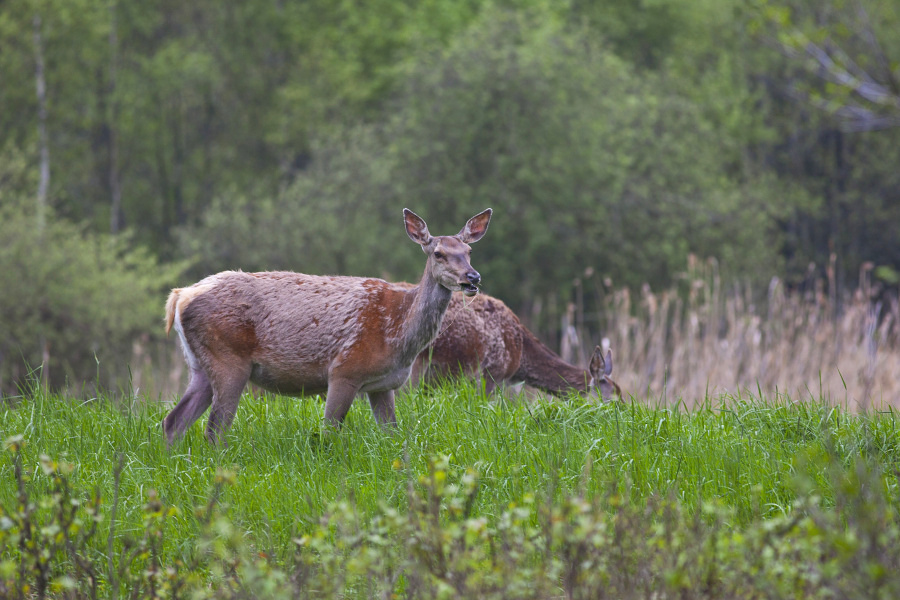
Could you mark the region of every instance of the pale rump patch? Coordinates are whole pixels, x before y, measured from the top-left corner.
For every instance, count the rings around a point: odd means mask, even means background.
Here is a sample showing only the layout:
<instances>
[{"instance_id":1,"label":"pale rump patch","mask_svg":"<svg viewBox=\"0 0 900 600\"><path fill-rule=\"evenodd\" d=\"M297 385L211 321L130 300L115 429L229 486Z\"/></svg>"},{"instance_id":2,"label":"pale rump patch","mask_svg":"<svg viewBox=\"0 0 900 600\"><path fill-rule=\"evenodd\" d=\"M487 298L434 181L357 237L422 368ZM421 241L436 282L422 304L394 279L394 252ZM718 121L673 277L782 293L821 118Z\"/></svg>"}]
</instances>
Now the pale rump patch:
<instances>
[{"instance_id":1,"label":"pale rump patch","mask_svg":"<svg viewBox=\"0 0 900 600\"><path fill-rule=\"evenodd\" d=\"M211 281L207 278L201 282L189 287L180 289L177 298L177 307L183 312L186 307L198 296L210 290L215 286L215 282Z\"/></svg>"},{"instance_id":2,"label":"pale rump patch","mask_svg":"<svg viewBox=\"0 0 900 600\"><path fill-rule=\"evenodd\" d=\"M216 275L205 279L187 288L176 288L171 291L166 304L166 334L174 327L179 337L185 359L192 371L200 370L200 364L186 340L182 326L180 316L186 307L198 296L214 287Z\"/></svg>"},{"instance_id":3,"label":"pale rump patch","mask_svg":"<svg viewBox=\"0 0 900 600\"><path fill-rule=\"evenodd\" d=\"M200 364L187 342L180 321L180 308L176 303L174 313L174 328L178 335L180 341L183 354L188 365L192 371L197 371L201 369Z\"/></svg>"}]
</instances>

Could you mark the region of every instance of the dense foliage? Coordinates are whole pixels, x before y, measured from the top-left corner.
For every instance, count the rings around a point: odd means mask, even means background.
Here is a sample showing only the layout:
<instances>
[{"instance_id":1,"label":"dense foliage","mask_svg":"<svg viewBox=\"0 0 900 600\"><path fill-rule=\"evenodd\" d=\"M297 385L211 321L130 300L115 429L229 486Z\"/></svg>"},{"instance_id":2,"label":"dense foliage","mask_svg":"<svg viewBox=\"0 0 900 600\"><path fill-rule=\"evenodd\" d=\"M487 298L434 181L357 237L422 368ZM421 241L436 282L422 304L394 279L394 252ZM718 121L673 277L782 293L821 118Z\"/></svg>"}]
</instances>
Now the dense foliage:
<instances>
[{"instance_id":1,"label":"dense foliage","mask_svg":"<svg viewBox=\"0 0 900 600\"><path fill-rule=\"evenodd\" d=\"M128 237L91 233L83 226L52 218L42 231L34 231L35 213L14 200L0 205L0 267L5 283L0 290L0 388L33 378L57 388L70 381L76 388L86 384L89 389L130 389L127 360L131 355L133 341L158 324L158 303L165 290L176 278L181 267L171 265L163 269L146 249L130 247ZM23 372L29 365L37 373ZM104 363L102 375L97 365Z\"/></svg>"},{"instance_id":2,"label":"dense foliage","mask_svg":"<svg viewBox=\"0 0 900 600\"><path fill-rule=\"evenodd\" d=\"M128 232L118 243L166 262L192 258L191 279L221 268L300 270L416 279L422 258L405 240L398 216L403 205L419 211L439 233L487 205L496 210L489 239L475 257L488 289L520 312L556 324L577 278L588 272L634 288L648 281L656 289L676 281L689 253L718 259L727 276L765 282L774 274L792 283L807 276L810 261L823 269L834 252L837 284L852 282L861 265L871 261L883 283L897 284L900 252L894 239L900 220L900 142L896 26L900 17L897 1L804 3L793 0L516 1L459 0L288 3L61 0L11 0L0 6L0 187L4 200L36 197L38 219L73 221L85 235ZM3 340L10 353L34 359L42 333L34 329L27 339ZM24 285L17 295L23 306L37 306L41 300Z\"/></svg>"}]
</instances>

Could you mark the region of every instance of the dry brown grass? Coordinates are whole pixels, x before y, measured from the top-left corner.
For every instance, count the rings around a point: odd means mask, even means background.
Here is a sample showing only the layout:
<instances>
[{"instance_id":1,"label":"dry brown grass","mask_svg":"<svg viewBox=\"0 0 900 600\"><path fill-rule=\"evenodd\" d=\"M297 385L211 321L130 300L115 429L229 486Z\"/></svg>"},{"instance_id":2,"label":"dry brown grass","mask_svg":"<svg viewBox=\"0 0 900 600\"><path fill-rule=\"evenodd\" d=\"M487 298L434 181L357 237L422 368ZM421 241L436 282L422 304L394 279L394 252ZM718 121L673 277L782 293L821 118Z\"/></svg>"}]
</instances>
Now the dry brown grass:
<instances>
[{"instance_id":1,"label":"dry brown grass","mask_svg":"<svg viewBox=\"0 0 900 600\"><path fill-rule=\"evenodd\" d=\"M647 285L637 296L627 289L605 290L599 284L600 308L596 321L614 353L615 365L614 378L628 392L641 399L668 404L682 401L688 406L726 392L732 395L785 393L795 400L821 397L851 409L900 407L900 309L896 297L887 297L871 280L871 265L863 266L858 287L851 294L837 292L831 264L826 279L809 279L799 291L789 291L776 276L762 295L744 284L724 287L715 262L692 259L682 280L673 288L655 293ZM590 346L576 348L569 335L563 337L563 353L577 361ZM572 305L569 331L586 329L575 327L578 311ZM581 332L579 339L592 339Z\"/></svg>"}]
</instances>

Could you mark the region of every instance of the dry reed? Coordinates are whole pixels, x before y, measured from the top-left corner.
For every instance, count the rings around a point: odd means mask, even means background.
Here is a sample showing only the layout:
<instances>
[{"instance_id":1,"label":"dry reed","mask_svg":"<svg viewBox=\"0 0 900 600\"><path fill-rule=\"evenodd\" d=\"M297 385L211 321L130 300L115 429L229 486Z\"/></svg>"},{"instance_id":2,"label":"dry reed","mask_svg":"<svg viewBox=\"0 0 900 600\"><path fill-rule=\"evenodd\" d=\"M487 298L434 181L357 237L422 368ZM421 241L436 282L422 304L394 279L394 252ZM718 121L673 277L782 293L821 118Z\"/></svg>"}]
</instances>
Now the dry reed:
<instances>
[{"instance_id":1,"label":"dry reed","mask_svg":"<svg viewBox=\"0 0 900 600\"><path fill-rule=\"evenodd\" d=\"M724 288L715 260L703 262L691 257L686 275L672 288L655 294L646 284L637 296L627 289L611 290L608 281L597 287L599 308L592 321L614 353L614 379L636 398L667 404L682 402L688 407L726 392L732 396L784 394L795 400L824 399L854 410L889 406L900 407L900 344L898 338L900 307L896 297L881 293L881 286L871 283L872 264L862 266L858 288L842 295L835 284L833 256L824 279L809 278L798 290L786 290L783 282L774 276L765 294L756 295L749 285L736 283ZM587 333L588 327L575 327L578 311L573 303L563 324L563 353L578 363L590 346L573 349L571 329L578 329L580 339L595 339ZM576 282L576 292L584 284Z\"/></svg>"}]
</instances>

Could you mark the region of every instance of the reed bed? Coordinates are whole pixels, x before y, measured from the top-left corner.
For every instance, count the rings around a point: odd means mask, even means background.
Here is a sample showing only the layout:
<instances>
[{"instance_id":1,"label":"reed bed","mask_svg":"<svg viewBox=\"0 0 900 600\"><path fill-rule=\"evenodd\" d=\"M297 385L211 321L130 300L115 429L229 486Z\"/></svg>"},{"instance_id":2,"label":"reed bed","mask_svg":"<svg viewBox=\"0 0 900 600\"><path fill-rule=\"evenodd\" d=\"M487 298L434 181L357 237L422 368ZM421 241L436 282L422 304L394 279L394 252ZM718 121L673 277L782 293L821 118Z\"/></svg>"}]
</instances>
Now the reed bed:
<instances>
[{"instance_id":1,"label":"reed bed","mask_svg":"<svg viewBox=\"0 0 900 600\"><path fill-rule=\"evenodd\" d=\"M728 393L732 396L786 394L793 398L821 398L853 410L900 406L900 347L898 331L900 304L871 280L872 264L863 265L857 289L842 294L835 285L833 262L826 278L810 278L796 289L788 289L779 278L773 277L764 293L747 284L724 285L715 260L702 261L692 258L686 275L672 288L655 293L646 284L639 293L597 285L599 309L579 323L578 306L573 302L562 331L577 332L577 340L562 343L563 356L577 363L593 346L580 341L600 338L614 350L615 380L632 395L667 405L682 403L689 408L706 398ZM591 335L590 329L599 329L599 335Z\"/></svg>"}]
</instances>

